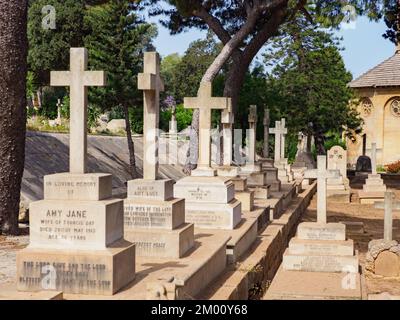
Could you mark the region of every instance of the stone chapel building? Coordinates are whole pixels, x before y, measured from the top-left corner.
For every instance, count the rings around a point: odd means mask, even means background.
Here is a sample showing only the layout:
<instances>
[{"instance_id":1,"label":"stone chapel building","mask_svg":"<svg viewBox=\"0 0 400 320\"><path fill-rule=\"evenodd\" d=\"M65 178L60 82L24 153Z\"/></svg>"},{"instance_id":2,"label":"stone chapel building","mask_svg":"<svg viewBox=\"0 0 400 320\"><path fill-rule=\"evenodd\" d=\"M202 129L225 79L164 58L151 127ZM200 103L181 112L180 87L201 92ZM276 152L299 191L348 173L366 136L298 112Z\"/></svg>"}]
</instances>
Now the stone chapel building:
<instances>
[{"instance_id":1,"label":"stone chapel building","mask_svg":"<svg viewBox=\"0 0 400 320\"><path fill-rule=\"evenodd\" d=\"M347 139L347 151L348 165L354 168L359 156L364 155L370 156L371 143L376 142L377 146L377 165L386 165L395 161L400 160L400 46L397 46L395 54L348 84L355 90L360 102L358 110L364 121L363 132L357 137L355 141Z\"/></svg>"}]
</instances>

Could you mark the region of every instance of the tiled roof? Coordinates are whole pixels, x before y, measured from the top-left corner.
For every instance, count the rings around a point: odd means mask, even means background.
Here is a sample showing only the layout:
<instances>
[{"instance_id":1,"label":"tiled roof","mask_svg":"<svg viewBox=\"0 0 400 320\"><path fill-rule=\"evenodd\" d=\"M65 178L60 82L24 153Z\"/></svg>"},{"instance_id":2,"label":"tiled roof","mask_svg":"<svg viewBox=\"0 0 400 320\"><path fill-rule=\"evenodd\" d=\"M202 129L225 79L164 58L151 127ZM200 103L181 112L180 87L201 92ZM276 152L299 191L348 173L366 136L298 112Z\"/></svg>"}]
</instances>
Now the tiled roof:
<instances>
[{"instance_id":1,"label":"tiled roof","mask_svg":"<svg viewBox=\"0 0 400 320\"><path fill-rule=\"evenodd\" d=\"M363 74L361 76L349 83L349 86L353 88L375 87L396 86L400 86L400 48L398 48L393 56L389 58L370 70Z\"/></svg>"}]
</instances>

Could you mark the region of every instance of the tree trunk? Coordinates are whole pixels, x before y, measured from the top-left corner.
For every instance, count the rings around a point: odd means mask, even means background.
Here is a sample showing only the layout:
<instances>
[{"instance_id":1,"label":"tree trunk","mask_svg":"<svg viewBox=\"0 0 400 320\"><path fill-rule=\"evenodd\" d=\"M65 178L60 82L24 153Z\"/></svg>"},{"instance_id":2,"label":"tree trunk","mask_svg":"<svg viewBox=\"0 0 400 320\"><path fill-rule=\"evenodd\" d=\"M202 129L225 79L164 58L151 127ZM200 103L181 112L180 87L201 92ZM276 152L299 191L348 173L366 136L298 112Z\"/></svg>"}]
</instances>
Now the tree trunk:
<instances>
[{"instance_id":1,"label":"tree trunk","mask_svg":"<svg viewBox=\"0 0 400 320\"><path fill-rule=\"evenodd\" d=\"M125 118L125 125L127 137L127 141L129 153L129 172L132 178L133 179L137 178L136 163L135 156L134 143L132 138L132 134L130 122L129 117L129 110L128 106L124 104L123 106Z\"/></svg>"},{"instance_id":2,"label":"tree trunk","mask_svg":"<svg viewBox=\"0 0 400 320\"><path fill-rule=\"evenodd\" d=\"M26 114L26 108L27 104L26 97L27 57L27 0L0 0L0 99L0 233L14 235L18 233L18 220L20 197L21 182L24 168L25 152Z\"/></svg>"}]
</instances>

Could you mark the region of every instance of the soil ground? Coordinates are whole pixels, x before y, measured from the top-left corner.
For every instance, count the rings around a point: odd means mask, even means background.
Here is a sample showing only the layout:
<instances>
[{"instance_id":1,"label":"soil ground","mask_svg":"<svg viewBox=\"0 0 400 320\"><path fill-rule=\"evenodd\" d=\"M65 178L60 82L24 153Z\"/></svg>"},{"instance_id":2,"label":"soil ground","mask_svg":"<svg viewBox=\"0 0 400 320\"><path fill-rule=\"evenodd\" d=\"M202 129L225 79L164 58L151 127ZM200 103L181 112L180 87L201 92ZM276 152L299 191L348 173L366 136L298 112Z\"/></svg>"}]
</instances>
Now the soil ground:
<instances>
[{"instance_id":1,"label":"soil ground","mask_svg":"<svg viewBox=\"0 0 400 320\"><path fill-rule=\"evenodd\" d=\"M360 264L364 274L365 257L368 250L368 244L372 239L383 239L383 218L384 214L383 210L376 209L371 205L364 205L354 202L349 204L339 203L333 203L328 200L327 210L328 208L328 222L337 222L341 221L362 222L364 225L364 234L361 234L348 232L348 238L354 239L355 250L359 250ZM386 292L395 296L400 296L400 278L377 278L366 275L366 294L374 294ZM393 240L400 240L400 211L393 211ZM302 218L303 221L316 221L316 195ZM400 202L400 179L391 179L388 182L385 178L385 184L388 186L388 190L393 191L396 195L396 199ZM352 199L357 200L357 191L361 189L365 179L361 177L355 177L351 180L352 194Z\"/></svg>"}]
</instances>

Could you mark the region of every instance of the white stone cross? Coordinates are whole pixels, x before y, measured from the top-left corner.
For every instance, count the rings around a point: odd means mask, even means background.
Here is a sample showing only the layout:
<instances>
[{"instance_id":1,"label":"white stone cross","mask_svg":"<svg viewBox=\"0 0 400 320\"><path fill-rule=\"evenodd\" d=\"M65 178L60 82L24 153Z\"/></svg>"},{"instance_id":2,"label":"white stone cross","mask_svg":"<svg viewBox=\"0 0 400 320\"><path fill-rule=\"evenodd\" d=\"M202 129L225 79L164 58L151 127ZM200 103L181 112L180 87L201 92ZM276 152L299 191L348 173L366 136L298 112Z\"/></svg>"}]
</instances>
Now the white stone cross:
<instances>
[{"instance_id":1,"label":"white stone cross","mask_svg":"<svg viewBox=\"0 0 400 320\"><path fill-rule=\"evenodd\" d=\"M327 223L326 189L327 183L327 179L332 178L338 178L340 175L339 170L327 170L327 160L326 156L317 156L317 169L309 170L305 171L304 178L309 179L317 179L317 222L323 224Z\"/></svg>"},{"instance_id":2,"label":"white stone cross","mask_svg":"<svg viewBox=\"0 0 400 320\"><path fill-rule=\"evenodd\" d=\"M156 180L157 176L159 162L158 157L158 136L159 114L159 98L160 92L164 91L164 84L160 76L160 58L158 52L146 52L144 55L144 73L140 73L138 76L138 89L144 91L144 104L143 113L144 111L143 128L143 179Z\"/></svg>"},{"instance_id":3,"label":"white stone cross","mask_svg":"<svg viewBox=\"0 0 400 320\"><path fill-rule=\"evenodd\" d=\"M286 127L286 120L287 119L283 118L281 120L281 128L282 132L281 141L281 151L280 158L283 159L285 158L285 142L286 134L288 133L288 129Z\"/></svg>"},{"instance_id":4,"label":"white stone cross","mask_svg":"<svg viewBox=\"0 0 400 320\"><path fill-rule=\"evenodd\" d=\"M263 153L263 157L265 158L269 158L269 130L270 116L270 112L268 108L265 108L264 113L263 126L264 124L264 136Z\"/></svg>"},{"instance_id":5,"label":"white stone cross","mask_svg":"<svg viewBox=\"0 0 400 320\"><path fill-rule=\"evenodd\" d=\"M234 115L231 109L231 106L229 105L228 109L224 109L221 114L221 121L223 128L222 127L223 143L223 165L226 166L230 166L232 165L233 155L233 139L232 128L234 121Z\"/></svg>"},{"instance_id":6,"label":"white stone cross","mask_svg":"<svg viewBox=\"0 0 400 320\"><path fill-rule=\"evenodd\" d=\"M251 104L250 108L248 118L249 125L247 147L247 153L248 151L247 160L248 164L253 165L255 164L256 150L256 130L258 118L257 115L257 106Z\"/></svg>"},{"instance_id":7,"label":"white stone cross","mask_svg":"<svg viewBox=\"0 0 400 320\"><path fill-rule=\"evenodd\" d=\"M376 158L377 152L376 143L372 143L371 148L371 160L372 174L375 175L377 174L377 162Z\"/></svg>"},{"instance_id":8,"label":"white stone cross","mask_svg":"<svg viewBox=\"0 0 400 320\"><path fill-rule=\"evenodd\" d=\"M280 121L276 121L275 124L275 128L270 128L270 134L274 134L275 136L275 141L274 160L277 164L278 162L281 158L281 143L282 137L281 139L282 134L287 133L287 128L286 130L282 129Z\"/></svg>"},{"instance_id":9,"label":"white stone cross","mask_svg":"<svg viewBox=\"0 0 400 320\"><path fill-rule=\"evenodd\" d=\"M192 171L192 175L196 175L215 176L216 171L211 168L211 144L210 140L211 118L211 113L212 109L229 109L231 104L231 99L224 97L212 97L212 82L202 82L198 91L198 96L196 97L184 98L184 107L191 109L199 109L199 153L197 170Z\"/></svg>"},{"instance_id":10,"label":"white stone cross","mask_svg":"<svg viewBox=\"0 0 400 320\"><path fill-rule=\"evenodd\" d=\"M389 241L393 240L393 235L392 237L393 229L393 215L392 211L395 210L400 210L400 202L398 201L393 201L395 197L394 193L390 191L386 191L388 192L385 192L385 197L384 202L375 202L375 208L380 209L384 209L384 240Z\"/></svg>"},{"instance_id":11,"label":"white stone cross","mask_svg":"<svg viewBox=\"0 0 400 320\"><path fill-rule=\"evenodd\" d=\"M88 56L87 49L83 48L70 48L70 71L52 71L50 77L50 82L51 86L70 86L70 173L76 173L83 174L87 172L87 106L88 102L87 93L88 86L106 86L105 73L102 71L86 71L88 63Z\"/></svg>"},{"instance_id":12,"label":"white stone cross","mask_svg":"<svg viewBox=\"0 0 400 320\"><path fill-rule=\"evenodd\" d=\"M57 107L57 120L58 124L61 124L61 108L63 104L62 104L60 99L59 98L56 105Z\"/></svg>"}]
</instances>

